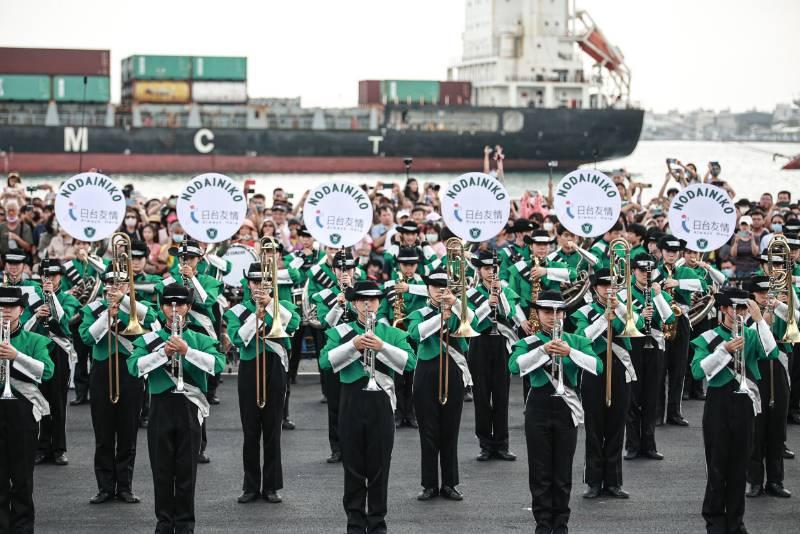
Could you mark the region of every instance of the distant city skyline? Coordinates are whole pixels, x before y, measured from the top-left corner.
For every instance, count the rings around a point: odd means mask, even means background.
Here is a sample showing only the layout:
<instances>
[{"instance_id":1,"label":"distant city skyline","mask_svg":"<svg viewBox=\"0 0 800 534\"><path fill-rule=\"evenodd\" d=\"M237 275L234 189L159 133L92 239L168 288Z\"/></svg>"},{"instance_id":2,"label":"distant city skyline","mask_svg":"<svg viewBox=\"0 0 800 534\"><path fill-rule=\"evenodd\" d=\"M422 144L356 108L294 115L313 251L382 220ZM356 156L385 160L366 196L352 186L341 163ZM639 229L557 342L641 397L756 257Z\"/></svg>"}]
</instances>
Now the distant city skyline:
<instances>
[{"instance_id":1,"label":"distant city skyline","mask_svg":"<svg viewBox=\"0 0 800 534\"><path fill-rule=\"evenodd\" d=\"M405 0L401 2L358 0L254 3L241 0L180 2L75 0L71 2L0 0L0 46L111 49L112 101L120 101L120 60L132 54L198 55L240 55L248 57L248 92L251 97L302 97L304 106L354 107L357 103L357 81L361 79L446 79L447 68L460 57L464 15L464 0ZM796 68L800 39L800 2L789 0L756 1L682 0L659 2L652 0L577 0L577 8L587 10L610 41L621 49L632 72L632 100L644 108L656 111L707 109L739 112L754 109L769 111L800 96L800 69Z\"/></svg>"}]
</instances>

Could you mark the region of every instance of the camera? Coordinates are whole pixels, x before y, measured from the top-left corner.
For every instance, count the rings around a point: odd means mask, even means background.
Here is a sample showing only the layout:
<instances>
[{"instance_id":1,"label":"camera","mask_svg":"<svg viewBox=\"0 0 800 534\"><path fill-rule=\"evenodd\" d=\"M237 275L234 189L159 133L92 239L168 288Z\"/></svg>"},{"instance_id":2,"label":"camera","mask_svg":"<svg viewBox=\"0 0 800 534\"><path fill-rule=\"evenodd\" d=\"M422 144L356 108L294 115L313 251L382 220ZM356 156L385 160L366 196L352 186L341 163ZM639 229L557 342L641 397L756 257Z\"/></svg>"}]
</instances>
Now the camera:
<instances>
[{"instance_id":1,"label":"camera","mask_svg":"<svg viewBox=\"0 0 800 534\"><path fill-rule=\"evenodd\" d=\"M547 166L551 168L555 168L558 167L558 161L556 160L550 160L552 161L548 161Z\"/></svg>"},{"instance_id":2,"label":"camera","mask_svg":"<svg viewBox=\"0 0 800 534\"><path fill-rule=\"evenodd\" d=\"M413 158L411 157L405 157L403 160L404 163L406 167L410 167L411 166L413 162Z\"/></svg>"},{"instance_id":3,"label":"camera","mask_svg":"<svg viewBox=\"0 0 800 534\"><path fill-rule=\"evenodd\" d=\"M286 193L285 195L286 199L293 199L294 197L294 193Z\"/></svg>"}]
</instances>

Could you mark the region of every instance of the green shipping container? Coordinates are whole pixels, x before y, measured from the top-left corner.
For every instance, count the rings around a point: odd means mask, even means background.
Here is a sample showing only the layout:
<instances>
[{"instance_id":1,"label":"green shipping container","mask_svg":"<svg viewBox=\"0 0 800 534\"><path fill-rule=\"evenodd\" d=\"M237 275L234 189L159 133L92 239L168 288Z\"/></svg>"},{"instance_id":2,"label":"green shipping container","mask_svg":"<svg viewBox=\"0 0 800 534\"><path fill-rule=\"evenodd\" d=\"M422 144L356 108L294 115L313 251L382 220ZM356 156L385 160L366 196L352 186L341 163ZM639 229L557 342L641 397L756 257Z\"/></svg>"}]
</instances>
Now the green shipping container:
<instances>
[{"instance_id":1,"label":"green shipping container","mask_svg":"<svg viewBox=\"0 0 800 534\"><path fill-rule=\"evenodd\" d=\"M415 80L384 80L382 83L382 98L384 102L391 103L397 102L418 104L422 103L427 104L433 104L438 103L440 94L439 85L439 81Z\"/></svg>"},{"instance_id":2,"label":"green shipping container","mask_svg":"<svg viewBox=\"0 0 800 534\"><path fill-rule=\"evenodd\" d=\"M185 56L167 56L135 55L124 59L122 64L123 80L125 82L133 80L186 80L191 78L191 57Z\"/></svg>"},{"instance_id":3,"label":"green shipping container","mask_svg":"<svg viewBox=\"0 0 800 534\"><path fill-rule=\"evenodd\" d=\"M84 91L83 76L53 76L53 96L56 102L74 102L107 103L110 99L110 83L108 77L98 76L87 76L87 81L84 101Z\"/></svg>"},{"instance_id":4,"label":"green shipping container","mask_svg":"<svg viewBox=\"0 0 800 534\"><path fill-rule=\"evenodd\" d=\"M49 101L51 92L50 81L50 76L44 75L10 75L0 74L0 101Z\"/></svg>"},{"instance_id":5,"label":"green shipping container","mask_svg":"<svg viewBox=\"0 0 800 534\"><path fill-rule=\"evenodd\" d=\"M194 80L220 80L243 81L247 79L247 57L226 57L200 56L198 57L193 57L192 76Z\"/></svg>"}]
</instances>

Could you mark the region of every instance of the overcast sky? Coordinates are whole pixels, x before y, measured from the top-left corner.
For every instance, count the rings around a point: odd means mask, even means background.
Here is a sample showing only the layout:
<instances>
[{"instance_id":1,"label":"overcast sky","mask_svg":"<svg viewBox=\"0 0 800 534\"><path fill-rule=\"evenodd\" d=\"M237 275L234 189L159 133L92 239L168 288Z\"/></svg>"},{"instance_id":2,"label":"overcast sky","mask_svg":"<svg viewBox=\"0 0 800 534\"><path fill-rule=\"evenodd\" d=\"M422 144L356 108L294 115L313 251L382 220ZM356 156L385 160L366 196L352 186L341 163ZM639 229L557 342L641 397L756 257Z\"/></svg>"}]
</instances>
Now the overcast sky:
<instances>
[{"instance_id":1,"label":"overcast sky","mask_svg":"<svg viewBox=\"0 0 800 534\"><path fill-rule=\"evenodd\" d=\"M260 0L189 1L149 0L0 0L0 45L7 46L111 49L112 99L119 101L119 61L130 54L247 55L250 97L302 96L304 105L355 106L358 79L445 79L447 66L460 56L465 0ZM800 96L800 30L800 0L577 0L578 9L587 9L612 43L620 47L632 72L633 98L646 108L658 110L704 108L741 110L752 109L771 110L775 104Z\"/></svg>"}]
</instances>

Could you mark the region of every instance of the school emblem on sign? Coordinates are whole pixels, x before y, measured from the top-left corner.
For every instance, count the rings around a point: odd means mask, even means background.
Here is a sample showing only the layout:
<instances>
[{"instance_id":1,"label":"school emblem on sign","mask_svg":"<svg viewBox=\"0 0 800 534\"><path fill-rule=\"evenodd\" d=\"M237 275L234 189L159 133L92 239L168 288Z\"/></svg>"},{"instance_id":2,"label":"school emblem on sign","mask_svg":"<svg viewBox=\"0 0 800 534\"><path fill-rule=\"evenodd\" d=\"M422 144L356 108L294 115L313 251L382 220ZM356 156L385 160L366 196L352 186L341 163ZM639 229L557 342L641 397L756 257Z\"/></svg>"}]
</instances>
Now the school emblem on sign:
<instances>
[{"instance_id":1,"label":"school emblem on sign","mask_svg":"<svg viewBox=\"0 0 800 534\"><path fill-rule=\"evenodd\" d=\"M590 234L591 231L593 227L594 226L590 223L585 223L581 225L581 228L584 234Z\"/></svg>"},{"instance_id":2,"label":"school emblem on sign","mask_svg":"<svg viewBox=\"0 0 800 534\"><path fill-rule=\"evenodd\" d=\"M216 228L208 228L206 231L207 236L211 239L215 239L218 234L218 232Z\"/></svg>"},{"instance_id":3,"label":"school emblem on sign","mask_svg":"<svg viewBox=\"0 0 800 534\"><path fill-rule=\"evenodd\" d=\"M338 245L341 240L342 236L337 233L333 233L329 235L330 242L335 245Z\"/></svg>"},{"instance_id":4,"label":"school emblem on sign","mask_svg":"<svg viewBox=\"0 0 800 534\"><path fill-rule=\"evenodd\" d=\"M470 227L469 232L471 238L476 240L480 237L482 230L479 228L471 228Z\"/></svg>"},{"instance_id":5,"label":"school emblem on sign","mask_svg":"<svg viewBox=\"0 0 800 534\"><path fill-rule=\"evenodd\" d=\"M708 246L708 241L705 239L701 239L696 240L697 247L701 250L705 250Z\"/></svg>"},{"instance_id":6,"label":"school emblem on sign","mask_svg":"<svg viewBox=\"0 0 800 534\"><path fill-rule=\"evenodd\" d=\"M87 238L91 238L95 235L96 231L97 230L93 227L85 227L84 230L84 234L85 234Z\"/></svg>"}]
</instances>

